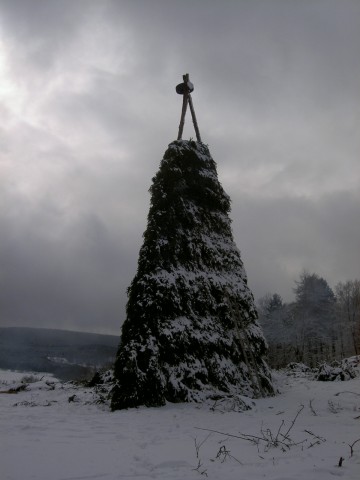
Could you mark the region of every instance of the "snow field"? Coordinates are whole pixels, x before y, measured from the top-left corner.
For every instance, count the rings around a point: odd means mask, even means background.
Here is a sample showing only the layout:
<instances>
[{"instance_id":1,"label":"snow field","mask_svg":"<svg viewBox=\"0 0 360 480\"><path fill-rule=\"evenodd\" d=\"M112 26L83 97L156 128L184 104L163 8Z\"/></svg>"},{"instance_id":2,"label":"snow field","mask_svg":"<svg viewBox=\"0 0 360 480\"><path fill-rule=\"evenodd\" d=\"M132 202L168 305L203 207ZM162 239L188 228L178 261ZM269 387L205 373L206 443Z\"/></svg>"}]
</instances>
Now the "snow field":
<instances>
[{"instance_id":1,"label":"snow field","mask_svg":"<svg viewBox=\"0 0 360 480\"><path fill-rule=\"evenodd\" d=\"M344 382L316 382L305 376L293 377L281 372L274 372L275 383L280 393L275 397L254 400L253 409L241 413L212 410L210 404L172 404L159 408L140 408L110 413L108 405L95 403L99 397L92 388L78 387L69 383L64 384L47 375L33 374L32 383L28 383L27 390L11 394L3 392L0 396L0 414L1 436L0 450L1 478L5 480L59 480L140 478L177 480L208 478L228 480L242 479L253 480L257 479L282 480L308 479L325 480L336 477L352 480L358 479L360 472L360 442L354 445L352 458L349 445L360 438L360 377ZM289 448L281 444L274 446L262 441L257 445L250 441L229 436L245 434L273 439L279 431L284 434L289 431L288 437L294 445ZM0 392L18 387L25 374L0 371ZM344 458L342 466L338 466L340 456ZM208 430L214 430L225 434L214 433ZM75 395L74 402L68 399Z\"/></svg>"}]
</instances>

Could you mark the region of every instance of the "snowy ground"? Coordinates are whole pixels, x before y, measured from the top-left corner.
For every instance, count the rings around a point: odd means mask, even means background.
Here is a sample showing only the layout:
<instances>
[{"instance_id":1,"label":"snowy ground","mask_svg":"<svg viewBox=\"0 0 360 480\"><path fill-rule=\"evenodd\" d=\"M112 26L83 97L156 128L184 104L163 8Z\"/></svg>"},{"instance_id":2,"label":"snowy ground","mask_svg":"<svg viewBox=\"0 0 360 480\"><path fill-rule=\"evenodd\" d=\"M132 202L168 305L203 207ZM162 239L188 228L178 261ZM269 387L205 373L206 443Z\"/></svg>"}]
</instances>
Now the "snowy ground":
<instances>
[{"instance_id":1,"label":"snowy ground","mask_svg":"<svg viewBox=\"0 0 360 480\"><path fill-rule=\"evenodd\" d=\"M38 374L26 379L27 389L18 393L0 393L0 474L3 480L63 480L144 478L155 479L192 479L209 478L226 480L245 479L293 480L298 479L328 480L334 476L350 480L360 479L360 441L354 444L352 457L350 445L360 438L360 377L344 382L317 382L303 376L293 377L277 372L275 378L280 393L276 397L256 400L252 409L241 413L214 411L207 405L171 405L161 408L142 408L111 413L106 404L93 404L98 397L92 389L61 383L51 377ZM0 371L0 392L6 392L20 388L24 373ZM337 466L341 456L343 460L342 466ZM245 438L230 437L251 435ZM75 395L73 402L68 399Z\"/></svg>"}]
</instances>

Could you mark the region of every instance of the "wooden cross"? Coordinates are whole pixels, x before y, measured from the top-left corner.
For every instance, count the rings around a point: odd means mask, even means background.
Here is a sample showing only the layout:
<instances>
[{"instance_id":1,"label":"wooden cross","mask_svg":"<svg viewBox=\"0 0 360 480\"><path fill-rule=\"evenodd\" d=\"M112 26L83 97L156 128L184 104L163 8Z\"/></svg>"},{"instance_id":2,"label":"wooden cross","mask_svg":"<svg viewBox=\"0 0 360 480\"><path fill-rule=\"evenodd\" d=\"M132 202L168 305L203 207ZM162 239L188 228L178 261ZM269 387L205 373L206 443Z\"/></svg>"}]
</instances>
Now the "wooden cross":
<instances>
[{"instance_id":1,"label":"wooden cross","mask_svg":"<svg viewBox=\"0 0 360 480\"><path fill-rule=\"evenodd\" d=\"M184 82L176 86L176 92L181 95L183 95L183 102L180 122L179 127L178 136L177 141L182 139L183 130L185 121L185 117L187 109L187 105L189 104L193 122L196 134L197 140L198 142L202 142L197 122L194 108L192 100L191 93L194 89L193 85L189 79L189 75L187 72L183 77Z\"/></svg>"}]
</instances>

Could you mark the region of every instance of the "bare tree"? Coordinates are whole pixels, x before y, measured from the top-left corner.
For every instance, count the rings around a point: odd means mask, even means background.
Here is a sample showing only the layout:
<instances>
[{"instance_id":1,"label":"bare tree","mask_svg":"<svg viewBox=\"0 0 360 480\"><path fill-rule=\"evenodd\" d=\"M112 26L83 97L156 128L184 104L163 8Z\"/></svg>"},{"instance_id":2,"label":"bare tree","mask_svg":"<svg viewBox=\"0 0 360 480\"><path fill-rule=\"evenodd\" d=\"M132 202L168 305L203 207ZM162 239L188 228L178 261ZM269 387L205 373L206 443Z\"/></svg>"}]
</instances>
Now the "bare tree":
<instances>
[{"instance_id":1,"label":"bare tree","mask_svg":"<svg viewBox=\"0 0 360 480\"><path fill-rule=\"evenodd\" d=\"M353 354L358 355L360 352L360 280L349 280L344 283L340 282L336 285L335 290L337 302L337 314L341 324L340 334L341 333L342 348L344 352L344 356Z\"/></svg>"}]
</instances>

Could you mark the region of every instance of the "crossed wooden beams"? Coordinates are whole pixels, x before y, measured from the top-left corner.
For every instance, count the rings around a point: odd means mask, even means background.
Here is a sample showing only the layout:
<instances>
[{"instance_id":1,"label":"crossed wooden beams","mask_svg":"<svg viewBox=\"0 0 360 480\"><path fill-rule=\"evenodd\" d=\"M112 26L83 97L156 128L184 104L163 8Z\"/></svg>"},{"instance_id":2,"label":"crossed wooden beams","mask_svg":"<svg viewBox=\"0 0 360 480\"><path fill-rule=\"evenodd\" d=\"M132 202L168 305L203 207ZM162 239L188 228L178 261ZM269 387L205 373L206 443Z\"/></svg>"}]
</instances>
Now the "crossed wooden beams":
<instances>
[{"instance_id":1,"label":"crossed wooden beams","mask_svg":"<svg viewBox=\"0 0 360 480\"><path fill-rule=\"evenodd\" d=\"M198 142L202 142L197 122L194 108L192 100L191 93L194 89L193 85L189 79L189 75L187 72L183 77L184 82L176 86L176 92L181 95L183 95L183 102L181 115L177 141L182 139L183 130L185 121L185 117L187 109L188 104L189 104L197 140Z\"/></svg>"}]
</instances>

